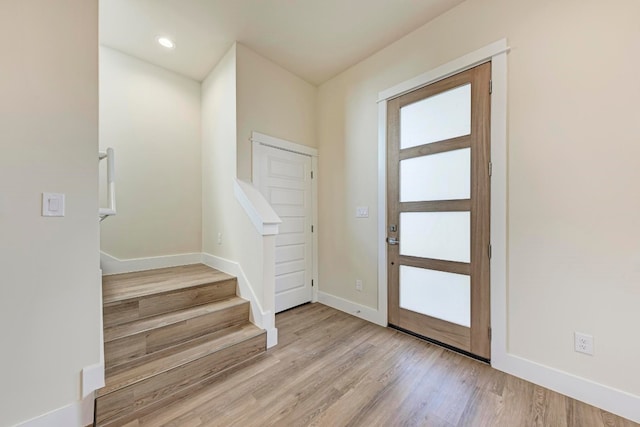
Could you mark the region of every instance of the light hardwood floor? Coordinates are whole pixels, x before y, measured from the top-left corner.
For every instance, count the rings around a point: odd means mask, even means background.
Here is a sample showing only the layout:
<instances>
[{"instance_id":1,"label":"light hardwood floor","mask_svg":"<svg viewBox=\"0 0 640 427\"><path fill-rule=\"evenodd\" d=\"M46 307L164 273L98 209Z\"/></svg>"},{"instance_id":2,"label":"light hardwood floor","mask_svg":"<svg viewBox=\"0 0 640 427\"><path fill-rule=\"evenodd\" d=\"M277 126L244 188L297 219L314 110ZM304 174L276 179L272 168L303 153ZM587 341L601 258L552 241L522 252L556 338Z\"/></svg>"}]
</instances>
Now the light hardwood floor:
<instances>
[{"instance_id":1,"label":"light hardwood floor","mask_svg":"<svg viewBox=\"0 0 640 427\"><path fill-rule=\"evenodd\" d=\"M377 326L320 304L308 304L277 315L276 323L279 333L279 344L265 353L223 374L193 394L151 414L129 423L126 427L159 426L191 427L206 426L460 426L571 426L580 427L603 426L639 426L632 422L491 368L481 363L396 331Z\"/></svg>"}]
</instances>

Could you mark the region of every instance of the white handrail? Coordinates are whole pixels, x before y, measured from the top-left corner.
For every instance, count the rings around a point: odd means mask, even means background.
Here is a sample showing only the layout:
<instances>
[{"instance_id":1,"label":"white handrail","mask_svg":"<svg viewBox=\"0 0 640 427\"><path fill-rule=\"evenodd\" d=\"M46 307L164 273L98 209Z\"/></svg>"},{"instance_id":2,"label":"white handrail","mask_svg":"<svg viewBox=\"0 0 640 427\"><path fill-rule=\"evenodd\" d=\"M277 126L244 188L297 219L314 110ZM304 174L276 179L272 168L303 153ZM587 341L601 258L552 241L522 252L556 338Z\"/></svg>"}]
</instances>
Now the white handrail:
<instances>
[{"instance_id":1,"label":"white handrail","mask_svg":"<svg viewBox=\"0 0 640 427\"><path fill-rule=\"evenodd\" d=\"M113 148L107 148L107 151L100 151L98 156L99 160L107 158L107 203L108 207L104 208L99 208L99 213L100 221L103 221L107 217L116 215L115 181L114 162L115 160Z\"/></svg>"}]
</instances>

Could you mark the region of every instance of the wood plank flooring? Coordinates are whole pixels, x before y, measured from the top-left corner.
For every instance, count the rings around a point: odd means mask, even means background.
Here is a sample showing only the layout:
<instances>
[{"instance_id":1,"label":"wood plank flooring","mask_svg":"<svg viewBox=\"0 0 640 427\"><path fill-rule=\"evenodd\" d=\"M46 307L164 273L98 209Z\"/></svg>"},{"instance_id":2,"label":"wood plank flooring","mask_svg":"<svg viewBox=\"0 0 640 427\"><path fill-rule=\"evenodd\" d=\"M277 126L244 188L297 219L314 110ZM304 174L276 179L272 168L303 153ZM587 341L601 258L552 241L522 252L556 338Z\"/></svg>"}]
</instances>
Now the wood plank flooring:
<instances>
[{"instance_id":1,"label":"wood plank flooring","mask_svg":"<svg viewBox=\"0 0 640 427\"><path fill-rule=\"evenodd\" d=\"M137 272L103 276L103 303L107 304L112 302L158 294L168 291L175 291L179 289L193 287L198 285L226 281L234 277L201 264L189 265Z\"/></svg>"},{"instance_id":2,"label":"wood plank flooring","mask_svg":"<svg viewBox=\"0 0 640 427\"><path fill-rule=\"evenodd\" d=\"M491 368L481 363L393 330L377 326L320 304L308 304L277 315L276 324L279 331L279 344L268 351L224 373L211 382L202 385L198 392L182 398L170 405L129 423L125 427L171 426L180 427L223 426L418 426L452 427L457 426L551 426L555 427L640 426L632 422Z\"/></svg>"},{"instance_id":3,"label":"wood plank flooring","mask_svg":"<svg viewBox=\"0 0 640 427\"><path fill-rule=\"evenodd\" d=\"M105 276L103 280L104 320L105 386L98 391L95 407L97 427L120 427L131 421L152 413L213 383L218 374L266 351L266 332L250 323L250 303L237 296L237 279L205 265L192 265Z\"/></svg>"}]
</instances>

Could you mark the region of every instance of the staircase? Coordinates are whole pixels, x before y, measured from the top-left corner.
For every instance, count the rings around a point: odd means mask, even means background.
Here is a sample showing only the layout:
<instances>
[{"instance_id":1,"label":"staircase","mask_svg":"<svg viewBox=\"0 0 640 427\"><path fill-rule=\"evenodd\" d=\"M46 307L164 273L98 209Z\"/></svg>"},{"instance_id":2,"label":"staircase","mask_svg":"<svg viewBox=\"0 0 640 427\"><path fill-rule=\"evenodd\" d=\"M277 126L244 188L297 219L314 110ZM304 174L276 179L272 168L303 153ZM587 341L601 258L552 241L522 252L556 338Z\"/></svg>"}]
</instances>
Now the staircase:
<instances>
[{"instance_id":1,"label":"staircase","mask_svg":"<svg viewBox=\"0 0 640 427\"><path fill-rule=\"evenodd\" d=\"M236 278L203 265L199 264L103 277L105 367L106 385L96 393L96 426L120 426L186 395L213 378L222 371L266 351L266 333L249 322L249 302L236 296Z\"/></svg>"}]
</instances>

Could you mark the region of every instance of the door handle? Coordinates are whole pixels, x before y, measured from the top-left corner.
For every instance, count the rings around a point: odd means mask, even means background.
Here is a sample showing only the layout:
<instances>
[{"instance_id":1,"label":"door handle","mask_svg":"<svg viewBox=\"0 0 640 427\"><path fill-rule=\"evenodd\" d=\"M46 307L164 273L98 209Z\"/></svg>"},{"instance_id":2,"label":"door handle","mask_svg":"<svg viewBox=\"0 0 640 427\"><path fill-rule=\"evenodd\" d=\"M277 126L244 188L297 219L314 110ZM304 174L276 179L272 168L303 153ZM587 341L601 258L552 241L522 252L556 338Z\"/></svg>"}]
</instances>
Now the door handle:
<instances>
[{"instance_id":1,"label":"door handle","mask_svg":"<svg viewBox=\"0 0 640 427\"><path fill-rule=\"evenodd\" d=\"M399 244L399 240L397 238L393 237L387 237L387 239L386 240L389 245L397 245Z\"/></svg>"}]
</instances>

